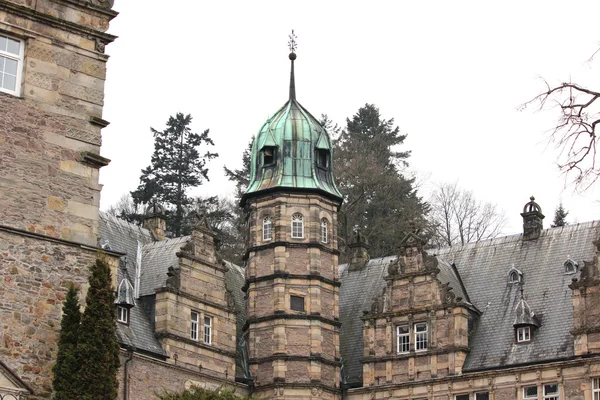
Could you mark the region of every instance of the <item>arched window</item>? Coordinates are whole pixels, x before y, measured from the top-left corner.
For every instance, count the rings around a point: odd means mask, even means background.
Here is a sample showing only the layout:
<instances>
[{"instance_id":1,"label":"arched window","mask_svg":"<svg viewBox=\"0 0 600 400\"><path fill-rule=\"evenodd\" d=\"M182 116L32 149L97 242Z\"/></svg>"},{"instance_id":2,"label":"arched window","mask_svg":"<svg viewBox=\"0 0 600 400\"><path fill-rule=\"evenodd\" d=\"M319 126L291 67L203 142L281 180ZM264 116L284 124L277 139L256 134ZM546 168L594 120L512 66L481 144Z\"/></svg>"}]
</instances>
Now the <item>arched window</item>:
<instances>
[{"instance_id":1,"label":"arched window","mask_svg":"<svg viewBox=\"0 0 600 400\"><path fill-rule=\"evenodd\" d=\"M578 267L578 263L569 258L568 257L566 262L565 260L564 266L565 274L573 274L577 272Z\"/></svg>"},{"instance_id":2,"label":"arched window","mask_svg":"<svg viewBox=\"0 0 600 400\"><path fill-rule=\"evenodd\" d=\"M321 242L323 243L327 243L328 238L327 236L328 226L327 219L323 218L322 220L321 218Z\"/></svg>"},{"instance_id":3,"label":"arched window","mask_svg":"<svg viewBox=\"0 0 600 400\"><path fill-rule=\"evenodd\" d=\"M268 241L272 239L272 221L270 216L265 216L263 220L263 241Z\"/></svg>"},{"instance_id":4,"label":"arched window","mask_svg":"<svg viewBox=\"0 0 600 400\"><path fill-rule=\"evenodd\" d=\"M295 213L292 217L292 238L300 239L304 238L304 228L303 215L299 213Z\"/></svg>"},{"instance_id":5,"label":"arched window","mask_svg":"<svg viewBox=\"0 0 600 400\"><path fill-rule=\"evenodd\" d=\"M520 281L518 272L516 271L511 271L509 274L509 279L508 277L509 283L517 283Z\"/></svg>"}]
</instances>

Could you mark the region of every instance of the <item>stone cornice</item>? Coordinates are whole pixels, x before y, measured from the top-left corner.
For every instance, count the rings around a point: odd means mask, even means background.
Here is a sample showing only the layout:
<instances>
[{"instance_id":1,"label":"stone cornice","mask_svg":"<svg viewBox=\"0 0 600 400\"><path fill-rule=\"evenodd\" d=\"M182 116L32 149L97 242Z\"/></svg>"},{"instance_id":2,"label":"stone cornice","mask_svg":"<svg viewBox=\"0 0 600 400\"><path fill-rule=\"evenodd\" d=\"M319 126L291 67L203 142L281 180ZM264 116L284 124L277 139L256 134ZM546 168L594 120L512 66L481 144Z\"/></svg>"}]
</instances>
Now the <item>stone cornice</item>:
<instances>
[{"instance_id":1,"label":"stone cornice","mask_svg":"<svg viewBox=\"0 0 600 400\"><path fill-rule=\"evenodd\" d=\"M336 387L332 387L322 383L321 381L316 381L304 383L295 383L285 382L285 378L279 378L278 382L261 385L257 385L255 391L259 392L265 389L275 389L294 388L321 389L328 392L337 394L342 393L340 389Z\"/></svg>"},{"instance_id":2,"label":"stone cornice","mask_svg":"<svg viewBox=\"0 0 600 400\"><path fill-rule=\"evenodd\" d=\"M251 364L258 364L267 362L269 363L276 360L291 361L315 361L332 366L337 367L341 367L341 362L338 360L333 360L327 359L319 355L302 356L296 355L279 354L275 354L269 357L255 358L250 358L248 362Z\"/></svg>"},{"instance_id":3,"label":"stone cornice","mask_svg":"<svg viewBox=\"0 0 600 400\"><path fill-rule=\"evenodd\" d=\"M72 22L63 20L53 16L35 11L30 8L0 0L0 9L8 12L16 14L22 17L28 18L39 21L45 24L59 29L81 34L87 35L90 37L101 40L103 43L107 44L113 42L117 37L113 35L109 34L89 28L83 26Z\"/></svg>"},{"instance_id":4,"label":"stone cornice","mask_svg":"<svg viewBox=\"0 0 600 400\"><path fill-rule=\"evenodd\" d=\"M319 248L320 250L330 254L336 255L340 256L340 251L336 249L328 247L319 242L314 241L308 242L299 242L279 241L275 241L266 244L249 247L243 257L244 260L248 259L250 252L253 252L273 248L278 247L301 248Z\"/></svg>"},{"instance_id":5,"label":"stone cornice","mask_svg":"<svg viewBox=\"0 0 600 400\"><path fill-rule=\"evenodd\" d=\"M203 298L198 297L181 291L174 288L168 287L166 286L155 289L156 293L168 292L196 302L208 305L215 308L235 315L236 313L235 309L231 309L227 307Z\"/></svg>"},{"instance_id":6,"label":"stone cornice","mask_svg":"<svg viewBox=\"0 0 600 400\"><path fill-rule=\"evenodd\" d=\"M477 314L481 315L481 312L480 312L468 303L451 303L449 304L442 304L435 306L420 308L412 308L407 310L395 311L374 314L370 312L366 312L363 316L359 317L364 321L374 321L380 319L411 315L416 314L420 314L424 313L429 314L430 312L452 308L459 307L476 312Z\"/></svg>"},{"instance_id":7,"label":"stone cornice","mask_svg":"<svg viewBox=\"0 0 600 400\"><path fill-rule=\"evenodd\" d=\"M54 0L52 1L64 4L74 5L81 8L92 10L96 12L107 16L111 19L115 18L119 13L111 9L115 0Z\"/></svg>"},{"instance_id":8,"label":"stone cornice","mask_svg":"<svg viewBox=\"0 0 600 400\"><path fill-rule=\"evenodd\" d=\"M207 345L198 341L194 341L194 340L171 333L163 332L156 332L155 335L158 339L169 339L191 345L195 347L204 349L209 351L235 358L237 353L230 351L224 350L216 347L212 345Z\"/></svg>"},{"instance_id":9,"label":"stone cornice","mask_svg":"<svg viewBox=\"0 0 600 400\"><path fill-rule=\"evenodd\" d=\"M250 284L260 282L271 281L277 279L294 279L313 280L317 280L335 287L341 287L341 282L334 280L329 279L316 274L309 274L305 275L297 274L292 274L285 272L276 272L276 273L268 275L257 277L251 277L247 279L245 284L242 288L242 291L246 292Z\"/></svg>"},{"instance_id":10,"label":"stone cornice","mask_svg":"<svg viewBox=\"0 0 600 400\"><path fill-rule=\"evenodd\" d=\"M176 253L176 257L184 258L194 262L197 262L204 265L208 267L222 272L225 273L229 270L226 266L220 266L217 264L211 264L191 254L186 251L180 251Z\"/></svg>"},{"instance_id":11,"label":"stone cornice","mask_svg":"<svg viewBox=\"0 0 600 400\"><path fill-rule=\"evenodd\" d=\"M277 320L281 319L290 320L314 320L322 322L339 328L342 324L337 320L327 318L319 315L309 314L286 314L283 313L279 314L271 315L260 317L249 317L246 321L242 330L246 331L250 324L256 324L262 322Z\"/></svg>"},{"instance_id":12,"label":"stone cornice","mask_svg":"<svg viewBox=\"0 0 600 400\"><path fill-rule=\"evenodd\" d=\"M408 353L396 354L387 354L383 356L370 356L361 358L360 362L364 364L369 363L388 361L396 360L400 360L409 358L436 355L448 354L458 352L469 353L469 347L458 346L454 346L450 348L440 349L430 349L426 351L418 351L420 352L412 351Z\"/></svg>"},{"instance_id":13,"label":"stone cornice","mask_svg":"<svg viewBox=\"0 0 600 400\"><path fill-rule=\"evenodd\" d=\"M3 225L0 225L0 231L11 233L18 235L37 239L55 243L73 247L77 247L85 250L108 254L108 255L116 257L121 257L127 254L123 253L87 245L80 243L58 238L51 237L49 236L12 227Z\"/></svg>"}]
</instances>

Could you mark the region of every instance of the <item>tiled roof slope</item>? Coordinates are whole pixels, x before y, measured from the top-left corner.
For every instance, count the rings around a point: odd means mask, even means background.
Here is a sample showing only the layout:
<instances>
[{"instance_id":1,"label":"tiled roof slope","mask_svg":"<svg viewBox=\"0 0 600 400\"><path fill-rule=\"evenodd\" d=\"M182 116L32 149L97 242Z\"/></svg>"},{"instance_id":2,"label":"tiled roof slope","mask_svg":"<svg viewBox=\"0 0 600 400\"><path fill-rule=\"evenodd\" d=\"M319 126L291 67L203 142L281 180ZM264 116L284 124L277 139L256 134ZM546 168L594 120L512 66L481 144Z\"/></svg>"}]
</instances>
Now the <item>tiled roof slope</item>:
<instances>
[{"instance_id":1,"label":"tiled roof slope","mask_svg":"<svg viewBox=\"0 0 600 400\"><path fill-rule=\"evenodd\" d=\"M175 267L179 265L179 259L176 254L180 251L182 246L190 240L190 235L182 237L153 242L148 244L143 247L142 258L142 269L140 279L140 296L155 295L155 289L164 286L168 277L167 272L170 266Z\"/></svg>"},{"instance_id":2,"label":"tiled roof slope","mask_svg":"<svg viewBox=\"0 0 600 400\"><path fill-rule=\"evenodd\" d=\"M592 242L599 238L600 221L586 223L545 230L537 240L521 241L521 235L515 235L432 251L438 258L455 263L472 302L482 313L470 338L470 350L464 365L466 371L546 361L569 357L574 354L573 339L569 332L573 326L573 315L571 292L568 286L575 275L565 274L564 264L568 257L582 265L584 260L592 261L596 251ZM523 275L524 291L528 304L541 321L541 327L534 334L532 343L515 345L514 332L515 309L520 298L519 284L508 284L508 272L513 264Z\"/></svg>"},{"instance_id":3,"label":"tiled roof slope","mask_svg":"<svg viewBox=\"0 0 600 400\"><path fill-rule=\"evenodd\" d=\"M227 261L224 262L228 269L228 270L225 274L226 283L227 287L231 292L234 298L236 315L236 348L239 347L240 339L243 333L243 326L246 320L246 313L244 295L242 288L245 283L245 273L243 268L237 265ZM244 377L241 361L241 353L239 348L238 349L236 359L236 376L240 377Z\"/></svg>"},{"instance_id":4,"label":"tiled roof slope","mask_svg":"<svg viewBox=\"0 0 600 400\"><path fill-rule=\"evenodd\" d=\"M118 281L126 277L133 284L138 257L138 250L143 244L152 242L152 237L148 230L101 212L100 211L99 228L99 246L108 246L113 250L127 254L126 270L119 268ZM167 354L154 336L151 324L146 315L141 308L139 303L130 310L130 321L129 325L117 323L117 336L119 343L133 347L140 351L163 358Z\"/></svg>"}]
</instances>

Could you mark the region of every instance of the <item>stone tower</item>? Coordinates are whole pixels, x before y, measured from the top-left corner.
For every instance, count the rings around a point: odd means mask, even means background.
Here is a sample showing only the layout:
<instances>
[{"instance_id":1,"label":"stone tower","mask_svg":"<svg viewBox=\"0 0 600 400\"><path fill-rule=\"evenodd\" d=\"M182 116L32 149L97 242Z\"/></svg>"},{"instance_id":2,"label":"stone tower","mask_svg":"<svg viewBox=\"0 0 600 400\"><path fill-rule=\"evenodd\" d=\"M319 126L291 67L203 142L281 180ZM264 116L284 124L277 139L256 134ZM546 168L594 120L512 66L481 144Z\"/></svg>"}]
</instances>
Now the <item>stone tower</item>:
<instances>
[{"instance_id":1,"label":"stone tower","mask_svg":"<svg viewBox=\"0 0 600 400\"><path fill-rule=\"evenodd\" d=\"M70 281L82 288L82 296L87 284L88 270L97 257L98 212L101 186L98 182L99 169L110 161L100 156L101 129L109 123L102 119L107 56L104 47L116 38L106 32L110 22L117 14L112 8L113 0L0 0L0 279L2 283L0 294L0 337L4 338L0 351L0 395L21 393L36 399L49 397L51 389L51 368L55 360L57 336L60 325L62 303ZM119 256L106 248L104 254Z\"/></svg>"},{"instance_id":2,"label":"stone tower","mask_svg":"<svg viewBox=\"0 0 600 400\"><path fill-rule=\"evenodd\" d=\"M333 180L331 161L332 147L329 135L314 117L296 101L294 78L294 61L296 56L292 45L289 101L264 124L255 139L252 150L250 183L241 201L249 213L249 228L246 268L246 304L248 315L245 331L249 353L248 357L255 395L260 398L339 399L339 342L338 293L340 284L338 279L337 212L343 200Z\"/></svg>"}]
</instances>

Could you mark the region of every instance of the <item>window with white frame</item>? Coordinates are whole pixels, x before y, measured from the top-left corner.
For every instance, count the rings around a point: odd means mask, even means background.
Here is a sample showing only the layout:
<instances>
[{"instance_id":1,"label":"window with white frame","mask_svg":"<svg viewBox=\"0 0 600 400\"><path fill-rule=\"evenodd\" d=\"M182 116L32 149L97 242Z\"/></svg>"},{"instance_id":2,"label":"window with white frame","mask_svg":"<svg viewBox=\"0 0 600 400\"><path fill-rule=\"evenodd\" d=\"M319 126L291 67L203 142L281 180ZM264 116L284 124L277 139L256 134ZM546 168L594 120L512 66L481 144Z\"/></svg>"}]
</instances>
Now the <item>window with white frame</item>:
<instances>
[{"instance_id":1,"label":"window with white frame","mask_svg":"<svg viewBox=\"0 0 600 400\"><path fill-rule=\"evenodd\" d=\"M531 328L528 326L524 327L521 327L517 328L517 341L518 343L527 342L531 341Z\"/></svg>"},{"instance_id":2,"label":"window with white frame","mask_svg":"<svg viewBox=\"0 0 600 400\"><path fill-rule=\"evenodd\" d=\"M121 306L117 306L117 321L121 323L128 324L129 322L129 310L125 307Z\"/></svg>"},{"instance_id":3,"label":"window with white frame","mask_svg":"<svg viewBox=\"0 0 600 400\"><path fill-rule=\"evenodd\" d=\"M327 243L328 237L327 239L328 224L327 219L323 218L321 221L321 242L323 243Z\"/></svg>"},{"instance_id":4,"label":"window with white frame","mask_svg":"<svg viewBox=\"0 0 600 400\"><path fill-rule=\"evenodd\" d=\"M592 400L600 400L600 378L593 378L592 381Z\"/></svg>"},{"instance_id":5,"label":"window with white frame","mask_svg":"<svg viewBox=\"0 0 600 400\"><path fill-rule=\"evenodd\" d=\"M475 392L475 396L474 400L489 400L489 392L477 392L476 394Z\"/></svg>"},{"instance_id":6,"label":"window with white frame","mask_svg":"<svg viewBox=\"0 0 600 400\"><path fill-rule=\"evenodd\" d=\"M404 353L408 353L410 350L410 337L409 330L408 326L397 326L397 353L399 354Z\"/></svg>"},{"instance_id":7,"label":"window with white frame","mask_svg":"<svg viewBox=\"0 0 600 400\"><path fill-rule=\"evenodd\" d=\"M558 385L557 383L552 383L548 384L544 384L543 387L543 399L546 400L560 400Z\"/></svg>"},{"instance_id":8,"label":"window with white frame","mask_svg":"<svg viewBox=\"0 0 600 400\"><path fill-rule=\"evenodd\" d=\"M210 317L205 316L204 319L204 343L207 344L212 344L212 318Z\"/></svg>"},{"instance_id":9,"label":"window with white frame","mask_svg":"<svg viewBox=\"0 0 600 400\"><path fill-rule=\"evenodd\" d=\"M459 394L454 396L454 400L469 400L469 394Z\"/></svg>"},{"instance_id":10,"label":"window with white frame","mask_svg":"<svg viewBox=\"0 0 600 400\"><path fill-rule=\"evenodd\" d=\"M568 260L564 263L565 274L573 274L577 272L578 263L570 259L566 259Z\"/></svg>"},{"instance_id":11,"label":"window with white frame","mask_svg":"<svg viewBox=\"0 0 600 400\"><path fill-rule=\"evenodd\" d=\"M272 221L270 216L265 216L263 220L263 241L268 241L272 239Z\"/></svg>"},{"instance_id":12,"label":"window with white frame","mask_svg":"<svg viewBox=\"0 0 600 400\"><path fill-rule=\"evenodd\" d=\"M536 386L526 386L528 387L523 387L523 399L538 399L538 387Z\"/></svg>"},{"instance_id":13,"label":"window with white frame","mask_svg":"<svg viewBox=\"0 0 600 400\"><path fill-rule=\"evenodd\" d=\"M20 89L21 73L23 66L23 42L19 40L0 34L0 91L16 95L20 95Z\"/></svg>"},{"instance_id":14,"label":"window with white frame","mask_svg":"<svg viewBox=\"0 0 600 400\"><path fill-rule=\"evenodd\" d=\"M191 319L190 338L193 340L197 341L198 339L198 332L199 314L196 312L192 311L191 314L190 321Z\"/></svg>"},{"instance_id":15,"label":"window with white frame","mask_svg":"<svg viewBox=\"0 0 600 400\"><path fill-rule=\"evenodd\" d=\"M415 348L416 351L423 351L427 350L428 346L428 328L426 322L421 322L423 323L418 323L414 324Z\"/></svg>"},{"instance_id":16,"label":"window with white frame","mask_svg":"<svg viewBox=\"0 0 600 400\"><path fill-rule=\"evenodd\" d=\"M304 226L303 215L299 213L295 213L292 217L292 238L300 239L304 238Z\"/></svg>"},{"instance_id":17,"label":"window with white frame","mask_svg":"<svg viewBox=\"0 0 600 400\"><path fill-rule=\"evenodd\" d=\"M509 275L508 279L509 283L516 283L520 282L520 276L518 272L513 270L513 271L510 272Z\"/></svg>"}]
</instances>

